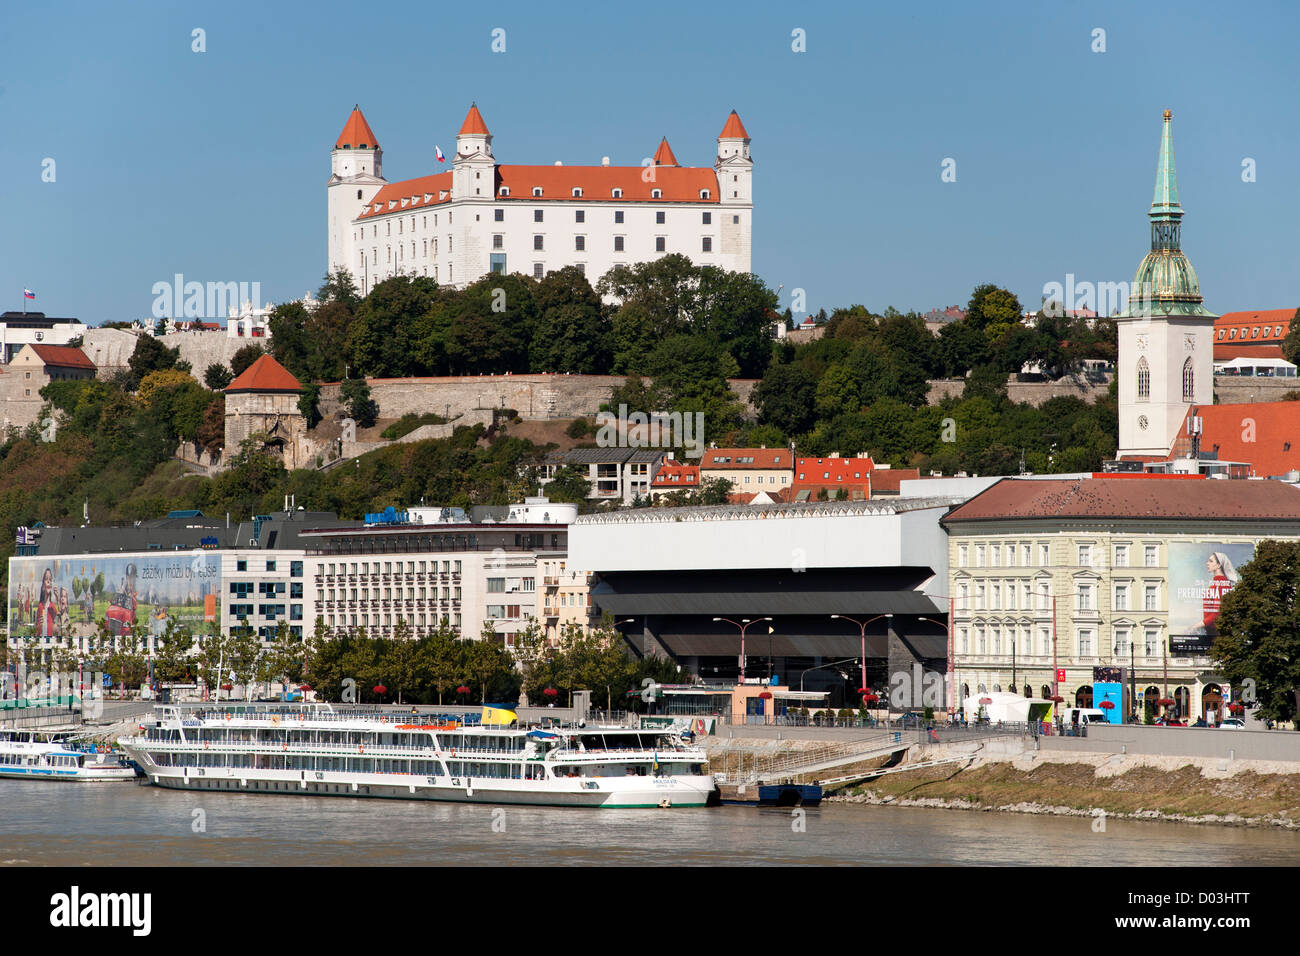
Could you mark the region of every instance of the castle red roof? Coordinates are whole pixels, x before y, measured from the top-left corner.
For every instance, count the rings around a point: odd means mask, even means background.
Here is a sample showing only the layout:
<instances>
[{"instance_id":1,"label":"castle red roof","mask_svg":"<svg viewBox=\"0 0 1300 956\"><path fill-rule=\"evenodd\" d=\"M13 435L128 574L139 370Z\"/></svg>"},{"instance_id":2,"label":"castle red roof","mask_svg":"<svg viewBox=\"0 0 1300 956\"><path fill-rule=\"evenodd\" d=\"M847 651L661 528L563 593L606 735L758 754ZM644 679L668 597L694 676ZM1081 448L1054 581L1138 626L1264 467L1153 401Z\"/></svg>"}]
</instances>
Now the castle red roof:
<instances>
[{"instance_id":1,"label":"castle red roof","mask_svg":"<svg viewBox=\"0 0 1300 956\"><path fill-rule=\"evenodd\" d=\"M458 135L479 135L486 136L490 135L489 131L476 104L472 104L463 123Z\"/></svg>"},{"instance_id":2,"label":"castle red roof","mask_svg":"<svg viewBox=\"0 0 1300 956\"><path fill-rule=\"evenodd\" d=\"M378 144L375 137L357 104L349 117L335 144L335 149L350 148L377 148Z\"/></svg>"},{"instance_id":3,"label":"castle red roof","mask_svg":"<svg viewBox=\"0 0 1300 956\"><path fill-rule=\"evenodd\" d=\"M1266 357L1281 358L1280 342L1287 334L1296 308L1231 312L1223 314L1215 320L1214 341L1214 359L1221 361L1242 357Z\"/></svg>"},{"instance_id":4,"label":"castle red roof","mask_svg":"<svg viewBox=\"0 0 1300 956\"><path fill-rule=\"evenodd\" d=\"M749 139L749 136L736 111L733 109L730 114L718 139L736 138Z\"/></svg>"},{"instance_id":5,"label":"castle red roof","mask_svg":"<svg viewBox=\"0 0 1300 956\"><path fill-rule=\"evenodd\" d=\"M1216 452L1219 460L1251 463L1251 475L1262 477L1280 476L1292 470L1300 470L1300 402L1294 401L1193 406L1184 421L1175 442L1175 448L1189 447L1188 421L1194 414L1202 419L1201 451Z\"/></svg>"},{"instance_id":6,"label":"castle red roof","mask_svg":"<svg viewBox=\"0 0 1300 956\"><path fill-rule=\"evenodd\" d=\"M80 348L71 346L40 345L34 344L30 346L45 366L86 369L93 371L95 366Z\"/></svg>"},{"instance_id":7,"label":"castle red roof","mask_svg":"<svg viewBox=\"0 0 1300 956\"><path fill-rule=\"evenodd\" d=\"M654 154L653 161L656 166L675 166L679 165L677 160L671 149L671 148L665 136Z\"/></svg>"},{"instance_id":8,"label":"castle red roof","mask_svg":"<svg viewBox=\"0 0 1300 956\"><path fill-rule=\"evenodd\" d=\"M284 367L268 354L264 354L255 361L223 390L228 393L241 392L302 392L302 385Z\"/></svg>"},{"instance_id":9,"label":"castle red roof","mask_svg":"<svg viewBox=\"0 0 1300 956\"><path fill-rule=\"evenodd\" d=\"M357 218L377 217L392 212L403 212L419 207L427 207L450 201L450 193L452 182L452 171L387 184L379 190ZM389 202L397 204L389 210Z\"/></svg>"}]
</instances>

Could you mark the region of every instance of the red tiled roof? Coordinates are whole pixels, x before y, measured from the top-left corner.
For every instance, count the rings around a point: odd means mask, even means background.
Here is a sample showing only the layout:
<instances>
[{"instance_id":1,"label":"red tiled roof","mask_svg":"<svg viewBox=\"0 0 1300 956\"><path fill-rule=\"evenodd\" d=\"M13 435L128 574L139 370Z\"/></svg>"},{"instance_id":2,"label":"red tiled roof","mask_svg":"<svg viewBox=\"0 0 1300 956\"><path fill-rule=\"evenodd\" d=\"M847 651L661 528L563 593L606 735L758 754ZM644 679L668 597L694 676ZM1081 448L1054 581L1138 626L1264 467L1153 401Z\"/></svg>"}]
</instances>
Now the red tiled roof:
<instances>
[{"instance_id":1,"label":"red tiled roof","mask_svg":"<svg viewBox=\"0 0 1300 956\"><path fill-rule=\"evenodd\" d=\"M361 219L379 216L392 212L399 213L419 207L426 207L450 201L450 193L452 182L452 171L440 173L388 184L382 187L357 218ZM397 203L390 211L389 202ZM408 200L404 206L402 200Z\"/></svg>"},{"instance_id":2,"label":"red tiled roof","mask_svg":"<svg viewBox=\"0 0 1300 956\"><path fill-rule=\"evenodd\" d=\"M486 136L491 135L476 105L472 103L458 135L479 135Z\"/></svg>"},{"instance_id":3,"label":"red tiled roof","mask_svg":"<svg viewBox=\"0 0 1300 956\"><path fill-rule=\"evenodd\" d=\"M792 470L793 457L789 449L783 448L766 449L742 448L710 449L705 451L699 466L701 470ZM753 459L752 461L738 462L739 458ZM725 462L720 459L730 459Z\"/></svg>"},{"instance_id":4,"label":"red tiled roof","mask_svg":"<svg viewBox=\"0 0 1300 956\"><path fill-rule=\"evenodd\" d=\"M683 464L673 464L665 462L656 473L651 485L652 488L678 488L690 486L700 486L700 466Z\"/></svg>"},{"instance_id":5,"label":"red tiled roof","mask_svg":"<svg viewBox=\"0 0 1300 956\"><path fill-rule=\"evenodd\" d=\"M719 139L735 138L748 139L750 138L736 111L733 108L719 136Z\"/></svg>"},{"instance_id":6,"label":"red tiled roof","mask_svg":"<svg viewBox=\"0 0 1300 956\"><path fill-rule=\"evenodd\" d=\"M920 478L919 469L877 469L871 473L870 487L873 496L884 494L896 495L900 493L900 481L905 480L915 480Z\"/></svg>"},{"instance_id":7,"label":"red tiled roof","mask_svg":"<svg viewBox=\"0 0 1300 956\"><path fill-rule=\"evenodd\" d=\"M96 367L80 348L71 346L38 345L34 344L30 346L40 359L44 365L65 368L79 368L93 371Z\"/></svg>"},{"instance_id":8,"label":"red tiled roof","mask_svg":"<svg viewBox=\"0 0 1300 956\"><path fill-rule=\"evenodd\" d=\"M1214 480L1174 482L1140 476L1120 481L1105 477L1081 479L1025 479L1005 478L947 514L941 521L945 525L971 521L1030 519L1086 519L1199 520L1210 521L1278 519L1300 521L1300 489L1276 481ZM1243 406L1216 406L1225 409Z\"/></svg>"},{"instance_id":9,"label":"red tiled roof","mask_svg":"<svg viewBox=\"0 0 1300 956\"><path fill-rule=\"evenodd\" d=\"M497 169L497 198L501 199L501 187L509 188L509 199L532 200L534 187L542 187L542 199L554 200L609 201L717 202L719 198L716 172L711 168L668 166L654 166L654 180L647 182L642 179L643 167L591 166L500 165ZM623 190L621 197L615 198L611 192L616 188ZM573 197L573 188L582 189L582 197ZM708 199L701 198L702 190L708 190ZM653 195L655 189L662 194L657 200Z\"/></svg>"},{"instance_id":10,"label":"red tiled roof","mask_svg":"<svg viewBox=\"0 0 1300 956\"><path fill-rule=\"evenodd\" d=\"M675 156L672 151L665 136L654 154L653 161L656 166L675 166L679 165Z\"/></svg>"},{"instance_id":11,"label":"red tiled roof","mask_svg":"<svg viewBox=\"0 0 1300 956\"><path fill-rule=\"evenodd\" d=\"M797 458L794 486L803 487L838 486L856 482L862 485L876 467L871 457L844 458L840 457L829 457L819 458Z\"/></svg>"},{"instance_id":12,"label":"red tiled roof","mask_svg":"<svg viewBox=\"0 0 1300 956\"><path fill-rule=\"evenodd\" d=\"M1213 361L1229 361L1239 358L1284 358L1281 347L1276 340L1266 344L1257 344L1246 342L1213 346Z\"/></svg>"},{"instance_id":13,"label":"red tiled roof","mask_svg":"<svg viewBox=\"0 0 1300 956\"><path fill-rule=\"evenodd\" d=\"M1276 345L1287 333L1296 308L1246 311L1226 313L1215 320L1214 342L1216 359L1230 359L1244 354L1257 355L1256 349ZM1220 355L1220 347L1234 347L1240 350L1229 354ZM1280 357L1280 351L1275 356L1270 352L1270 357Z\"/></svg>"},{"instance_id":14,"label":"red tiled roof","mask_svg":"<svg viewBox=\"0 0 1300 956\"><path fill-rule=\"evenodd\" d=\"M284 367L268 354L264 354L256 360L223 390L228 393L239 392L302 392L302 386Z\"/></svg>"},{"instance_id":15,"label":"red tiled roof","mask_svg":"<svg viewBox=\"0 0 1300 956\"><path fill-rule=\"evenodd\" d=\"M348 148L377 148L378 144L375 137L357 104L349 117L335 144L335 149Z\"/></svg>"},{"instance_id":16,"label":"red tiled roof","mask_svg":"<svg viewBox=\"0 0 1300 956\"><path fill-rule=\"evenodd\" d=\"M1253 475L1261 477L1280 476L1291 470L1300 470L1300 401L1273 402L1194 406L1189 410L1174 444L1179 447L1188 444L1187 420L1194 415L1200 416L1202 422L1201 451L1215 451L1219 460L1251 463Z\"/></svg>"}]
</instances>

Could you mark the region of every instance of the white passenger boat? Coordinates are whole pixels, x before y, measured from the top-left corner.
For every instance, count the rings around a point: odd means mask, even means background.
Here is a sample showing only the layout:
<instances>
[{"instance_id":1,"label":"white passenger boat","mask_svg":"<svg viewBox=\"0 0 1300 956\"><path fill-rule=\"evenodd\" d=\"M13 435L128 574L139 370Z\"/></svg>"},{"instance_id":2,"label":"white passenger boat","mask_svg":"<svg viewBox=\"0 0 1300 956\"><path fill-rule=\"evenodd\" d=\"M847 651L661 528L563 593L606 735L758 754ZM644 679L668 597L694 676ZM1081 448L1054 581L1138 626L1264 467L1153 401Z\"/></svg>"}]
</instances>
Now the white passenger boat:
<instances>
[{"instance_id":1,"label":"white passenger boat","mask_svg":"<svg viewBox=\"0 0 1300 956\"><path fill-rule=\"evenodd\" d=\"M547 729L483 726L459 717L422 717L336 710L327 705L250 705L231 707L161 705L136 736L120 739L120 745L155 785L177 789L438 800L468 803L598 807L682 807L707 805L717 792L704 752L669 731L579 726Z\"/></svg>"},{"instance_id":2,"label":"white passenger boat","mask_svg":"<svg viewBox=\"0 0 1300 956\"><path fill-rule=\"evenodd\" d=\"M122 763L116 755L97 749L79 746L72 732L46 732L26 730L0 730L0 778L10 778L83 782L109 782L134 780L136 774L132 768Z\"/></svg>"}]
</instances>

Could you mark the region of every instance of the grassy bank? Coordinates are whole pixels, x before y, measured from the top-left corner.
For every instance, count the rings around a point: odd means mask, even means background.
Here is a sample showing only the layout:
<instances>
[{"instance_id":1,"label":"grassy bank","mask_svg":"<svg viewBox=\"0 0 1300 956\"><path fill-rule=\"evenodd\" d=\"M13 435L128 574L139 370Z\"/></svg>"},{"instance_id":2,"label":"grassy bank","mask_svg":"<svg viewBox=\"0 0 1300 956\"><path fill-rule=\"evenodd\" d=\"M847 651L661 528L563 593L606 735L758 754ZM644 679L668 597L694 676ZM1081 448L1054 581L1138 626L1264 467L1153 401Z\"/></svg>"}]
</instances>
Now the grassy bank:
<instances>
[{"instance_id":1,"label":"grassy bank","mask_svg":"<svg viewBox=\"0 0 1300 956\"><path fill-rule=\"evenodd\" d=\"M1300 774L1272 774L1247 771L1217 778L1205 777L1200 768L1189 763L1169 770L1141 765L1115 775L1099 776L1095 765L1082 762L1043 763L1031 769L1019 769L1008 763L981 764L969 769L938 767L888 775L829 798L856 802L1036 813L1089 814L1103 810L1108 816L1239 825L1262 825L1300 828Z\"/></svg>"}]
</instances>

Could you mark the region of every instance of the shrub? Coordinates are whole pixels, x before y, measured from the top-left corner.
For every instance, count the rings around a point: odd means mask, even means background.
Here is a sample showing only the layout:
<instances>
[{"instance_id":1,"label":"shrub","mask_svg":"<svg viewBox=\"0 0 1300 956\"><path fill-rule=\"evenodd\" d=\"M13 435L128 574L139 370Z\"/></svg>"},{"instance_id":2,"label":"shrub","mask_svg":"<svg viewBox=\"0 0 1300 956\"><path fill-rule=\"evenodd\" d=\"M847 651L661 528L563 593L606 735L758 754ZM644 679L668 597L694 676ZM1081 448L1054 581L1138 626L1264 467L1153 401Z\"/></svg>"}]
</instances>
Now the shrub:
<instances>
[{"instance_id":1,"label":"shrub","mask_svg":"<svg viewBox=\"0 0 1300 956\"><path fill-rule=\"evenodd\" d=\"M590 433L591 429L590 423L584 418L578 418L571 422L566 429L566 435L571 438L575 439L584 437Z\"/></svg>"}]
</instances>

